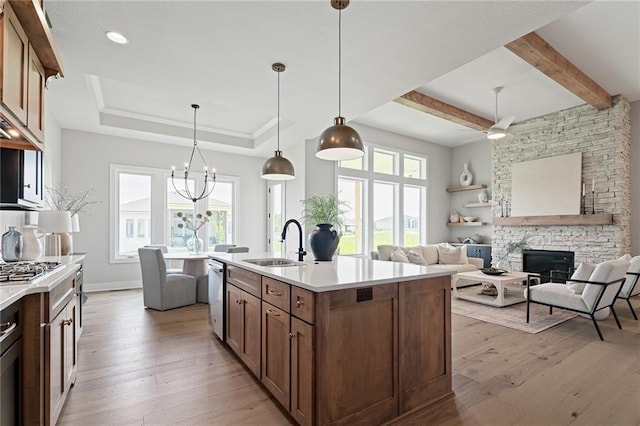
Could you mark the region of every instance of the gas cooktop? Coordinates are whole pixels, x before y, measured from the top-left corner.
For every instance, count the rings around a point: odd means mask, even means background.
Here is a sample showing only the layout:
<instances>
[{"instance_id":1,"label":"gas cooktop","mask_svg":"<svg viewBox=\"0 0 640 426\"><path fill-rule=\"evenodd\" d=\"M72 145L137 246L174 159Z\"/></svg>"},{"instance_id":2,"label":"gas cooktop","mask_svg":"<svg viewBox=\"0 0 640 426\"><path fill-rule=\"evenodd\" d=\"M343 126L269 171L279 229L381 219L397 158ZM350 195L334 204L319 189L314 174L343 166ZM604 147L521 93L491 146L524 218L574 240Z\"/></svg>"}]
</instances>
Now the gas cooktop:
<instances>
[{"instance_id":1,"label":"gas cooktop","mask_svg":"<svg viewBox=\"0 0 640 426\"><path fill-rule=\"evenodd\" d=\"M0 284L26 284L48 272L52 271L62 265L58 262L13 262L11 263L0 263Z\"/></svg>"}]
</instances>

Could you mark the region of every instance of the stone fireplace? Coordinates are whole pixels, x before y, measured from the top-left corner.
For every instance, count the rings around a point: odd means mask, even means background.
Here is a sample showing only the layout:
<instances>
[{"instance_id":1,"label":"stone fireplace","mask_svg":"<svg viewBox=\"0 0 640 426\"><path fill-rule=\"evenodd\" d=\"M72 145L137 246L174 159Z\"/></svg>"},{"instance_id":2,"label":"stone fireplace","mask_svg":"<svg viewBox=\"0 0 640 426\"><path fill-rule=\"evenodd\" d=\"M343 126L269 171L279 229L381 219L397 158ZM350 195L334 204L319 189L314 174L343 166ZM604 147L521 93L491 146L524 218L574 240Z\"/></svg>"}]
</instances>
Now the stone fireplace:
<instances>
[{"instance_id":1,"label":"stone fireplace","mask_svg":"<svg viewBox=\"0 0 640 426\"><path fill-rule=\"evenodd\" d=\"M596 263L618 257L630 251L631 190L630 169L631 142L630 127L630 105L624 98L616 97L612 108L601 110L585 105L542 116L528 121L533 127L519 131L516 124L513 128L514 136L511 140L492 142L492 190L497 199L500 193L508 201L511 197L511 165L515 163L578 152L582 153L582 181L590 183L595 178L595 213L613 213L613 223L605 225L551 225L547 226L531 225L520 226L492 225L492 252L494 263L502 256L508 243L521 240L525 235L529 247L537 249L575 252L575 264L585 261ZM510 254L508 260L513 270L522 270L522 257L520 252ZM493 216L501 216L501 210L499 206L493 206ZM591 193L587 192L586 202L591 207Z\"/></svg>"}]
</instances>

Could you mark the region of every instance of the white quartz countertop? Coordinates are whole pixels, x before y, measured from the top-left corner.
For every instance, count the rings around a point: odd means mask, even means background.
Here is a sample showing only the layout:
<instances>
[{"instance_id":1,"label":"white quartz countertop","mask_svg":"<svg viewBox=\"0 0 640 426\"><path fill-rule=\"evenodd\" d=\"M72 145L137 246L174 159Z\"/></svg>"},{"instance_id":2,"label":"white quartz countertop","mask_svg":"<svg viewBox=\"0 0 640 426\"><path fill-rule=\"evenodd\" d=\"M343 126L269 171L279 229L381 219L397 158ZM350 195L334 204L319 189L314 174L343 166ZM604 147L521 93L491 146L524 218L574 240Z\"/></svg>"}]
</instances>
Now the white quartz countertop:
<instances>
[{"instance_id":1,"label":"white quartz countertop","mask_svg":"<svg viewBox=\"0 0 640 426\"><path fill-rule=\"evenodd\" d=\"M36 293L49 292L65 279L76 272L80 267L79 263L86 255L72 255L70 256L51 256L38 258L37 261L57 261L63 265L53 270L48 272L39 277L34 280L24 284L0 284L0 311L27 295Z\"/></svg>"},{"instance_id":2,"label":"white quartz countertop","mask_svg":"<svg viewBox=\"0 0 640 426\"><path fill-rule=\"evenodd\" d=\"M284 257L278 254L265 253L239 253L235 254L219 253L210 254L212 258L228 264L233 265L315 292L330 291L361 287L365 285L376 285L420 279L452 275L453 271L433 266L424 266L406 263L373 260L348 256L334 256L333 260L320 262L305 258L304 265L275 267L259 266L243 261L249 259L278 258ZM288 258L292 260L298 260L296 256Z\"/></svg>"}]
</instances>

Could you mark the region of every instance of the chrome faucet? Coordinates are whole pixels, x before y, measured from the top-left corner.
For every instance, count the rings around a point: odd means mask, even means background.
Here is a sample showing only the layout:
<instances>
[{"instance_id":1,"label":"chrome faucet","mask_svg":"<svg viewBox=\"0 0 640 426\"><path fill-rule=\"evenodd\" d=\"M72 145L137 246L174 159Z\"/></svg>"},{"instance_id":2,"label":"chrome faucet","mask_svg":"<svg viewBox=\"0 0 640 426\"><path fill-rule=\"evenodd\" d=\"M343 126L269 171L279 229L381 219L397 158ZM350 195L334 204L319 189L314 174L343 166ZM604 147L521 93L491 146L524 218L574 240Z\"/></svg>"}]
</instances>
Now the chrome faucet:
<instances>
[{"instance_id":1,"label":"chrome faucet","mask_svg":"<svg viewBox=\"0 0 640 426\"><path fill-rule=\"evenodd\" d=\"M299 246L297 254L298 254L298 261L303 261L303 256L307 254L303 247L303 234L301 224L297 220L293 219L289 219L285 224L282 231L281 236L281 240L283 243L286 237L287 228L290 223L294 223L297 225L299 232Z\"/></svg>"}]
</instances>

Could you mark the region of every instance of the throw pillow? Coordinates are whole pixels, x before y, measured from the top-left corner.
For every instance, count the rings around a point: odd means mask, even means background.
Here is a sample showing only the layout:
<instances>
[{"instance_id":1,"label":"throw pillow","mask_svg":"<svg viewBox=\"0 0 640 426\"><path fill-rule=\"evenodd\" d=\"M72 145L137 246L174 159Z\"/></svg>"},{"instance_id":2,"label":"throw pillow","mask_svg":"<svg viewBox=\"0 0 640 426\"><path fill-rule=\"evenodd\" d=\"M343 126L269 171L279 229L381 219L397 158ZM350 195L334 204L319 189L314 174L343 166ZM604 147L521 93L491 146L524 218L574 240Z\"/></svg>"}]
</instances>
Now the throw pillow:
<instances>
[{"instance_id":1,"label":"throw pillow","mask_svg":"<svg viewBox=\"0 0 640 426\"><path fill-rule=\"evenodd\" d=\"M630 262L632 258L632 256L628 253L618 258L617 260L621 260Z\"/></svg>"},{"instance_id":2,"label":"throw pillow","mask_svg":"<svg viewBox=\"0 0 640 426\"><path fill-rule=\"evenodd\" d=\"M409 260L406 253L400 248L398 248L390 255L390 260L396 262L409 263Z\"/></svg>"},{"instance_id":3,"label":"throw pillow","mask_svg":"<svg viewBox=\"0 0 640 426\"><path fill-rule=\"evenodd\" d=\"M441 264L462 264L461 257L461 248L459 247L455 248L455 247L450 248L438 246L439 262Z\"/></svg>"},{"instance_id":4,"label":"throw pillow","mask_svg":"<svg viewBox=\"0 0 640 426\"><path fill-rule=\"evenodd\" d=\"M585 262L581 262L577 269L574 272L571 277L571 279L587 281L595 269L596 265L589 263ZM567 281L567 287L571 290L576 294L582 294L583 291L586 285L586 283L575 282L571 281Z\"/></svg>"},{"instance_id":5,"label":"throw pillow","mask_svg":"<svg viewBox=\"0 0 640 426\"><path fill-rule=\"evenodd\" d=\"M410 249L406 254L408 259L410 263L421 265L427 265L426 261L420 252L414 249Z\"/></svg>"},{"instance_id":6,"label":"throw pillow","mask_svg":"<svg viewBox=\"0 0 640 426\"><path fill-rule=\"evenodd\" d=\"M397 248L398 250L398 246L390 245L378 245L377 248L379 259L385 261L389 261L391 255Z\"/></svg>"},{"instance_id":7,"label":"throw pillow","mask_svg":"<svg viewBox=\"0 0 640 426\"><path fill-rule=\"evenodd\" d=\"M467 255L467 245L462 245L460 248L460 258L458 263L461 264L467 264L469 263ZM438 251L438 253L440 253L440 249L443 248L451 249L456 248L447 242L443 242L445 243L440 243L437 245ZM437 263L444 264L447 262L440 261Z\"/></svg>"}]
</instances>

